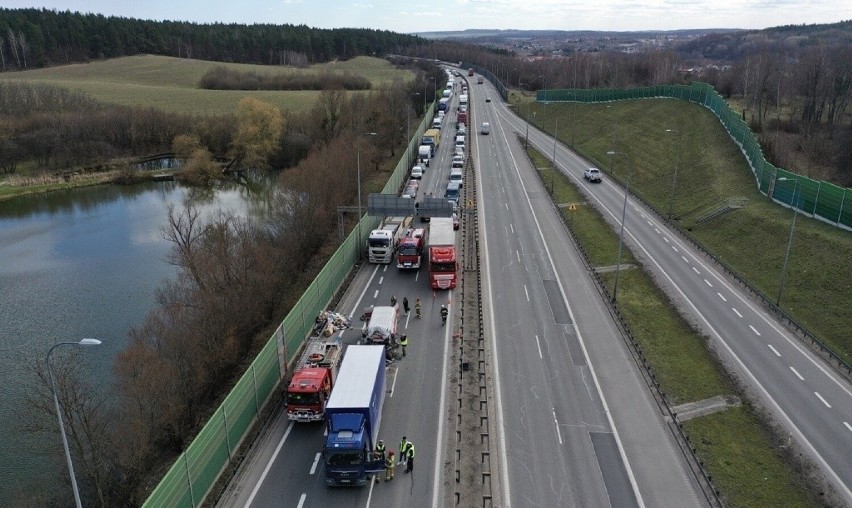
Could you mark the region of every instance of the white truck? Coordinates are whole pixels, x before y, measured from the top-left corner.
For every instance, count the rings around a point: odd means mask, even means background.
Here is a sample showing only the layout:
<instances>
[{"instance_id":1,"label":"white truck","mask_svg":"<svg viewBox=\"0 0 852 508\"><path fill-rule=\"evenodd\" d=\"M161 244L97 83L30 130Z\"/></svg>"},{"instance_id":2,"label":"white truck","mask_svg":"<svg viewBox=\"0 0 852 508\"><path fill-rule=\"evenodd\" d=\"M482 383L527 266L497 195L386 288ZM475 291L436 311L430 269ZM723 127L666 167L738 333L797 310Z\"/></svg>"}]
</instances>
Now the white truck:
<instances>
[{"instance_id":1,"label":"white truck","mask_svg":"<svg viewBox=\"0 0 852 508\"><path fill-rule=\"evenodd\" d=\"M428 145L420 145L418 151L418 164L424 167L428 167L431 158L432 152L432 148Z\"/></svg>"},{"instance_id":2,"label":"white truck","mask_svg":"<svg viewBox=\"0 0 852 508\"><path fill-rule=\"evenodd\" d=\"M388 264L392 262L400 239L407 229L407 225L408 221L406 217L389 217L384 220L379 229L372 230L368 238L368 259L370 263L383 264Z\"/></svg>"},{"instance_id":3,"label":"white truck","mask_svg":"<svg viewBox=\"0 0 852 508\"><path fill-rule=\"evenodd\" d=\"M377 306L373 307L368 321L362 330L362 338L366 344L379 345L394 345L397 340L399 308L397 304L392 306Z\"/></svg>"}]
</instances>

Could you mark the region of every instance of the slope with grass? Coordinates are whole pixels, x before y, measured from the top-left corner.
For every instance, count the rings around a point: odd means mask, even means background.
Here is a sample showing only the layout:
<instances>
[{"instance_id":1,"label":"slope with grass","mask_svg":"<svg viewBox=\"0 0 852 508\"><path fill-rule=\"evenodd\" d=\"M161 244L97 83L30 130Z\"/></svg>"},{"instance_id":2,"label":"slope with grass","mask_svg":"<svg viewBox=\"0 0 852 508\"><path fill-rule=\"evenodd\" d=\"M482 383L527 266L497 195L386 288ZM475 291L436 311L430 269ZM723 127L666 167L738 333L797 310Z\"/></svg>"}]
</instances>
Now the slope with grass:
<instances>
[{"instance_id":1,"label":"slope with grass","mask_svg":"<svg viewBox=\"0 0 852 508\"><path fill-rule=\"evenodd\" d=\"M149 55L140 55L80 64L76 64L11 73L0 73L0 80L21 80L82 90L96 99L113 104L138 107L151 107L174 112L200 114L222 114L234 112L239 101L246 96L253 96L276 105L284 111L308 111L319 95L320 91L217 91L198 88L198 82L205 73L220 65L238 71L272 75L292 73L350 73L366 77L375 89L390 85L396 80L406 82L414 78L413 72L398 69L385 60L371 57L359 57L349 60L314 65L304 69L291 67L225 63Z\"/></svg>"}]
</instances>

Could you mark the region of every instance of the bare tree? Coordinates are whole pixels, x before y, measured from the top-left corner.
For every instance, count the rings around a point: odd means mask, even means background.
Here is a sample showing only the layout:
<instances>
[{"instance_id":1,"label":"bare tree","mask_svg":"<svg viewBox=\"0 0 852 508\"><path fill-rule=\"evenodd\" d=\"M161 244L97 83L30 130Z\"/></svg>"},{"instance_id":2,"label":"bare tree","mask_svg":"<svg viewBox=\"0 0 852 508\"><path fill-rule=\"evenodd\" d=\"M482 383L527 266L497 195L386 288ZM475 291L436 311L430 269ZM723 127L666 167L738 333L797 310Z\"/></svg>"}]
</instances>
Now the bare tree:
<instances>
[{"instance_id":1,"label":"bare tree","mask_svg":"<svg viewBox=\"0 0 852 508\"><path fill-rule=\"evenodd\" d=\"M18 52L18 46L16 36L14 32L11 27L8 30L8 35L9 45L15 57L16 62L18 68L21 68L20 58Z\"/></svg>"},{"instance_id":2,"label":"bare tree","mask_svg":"<svg viewBox=\"0 0 852 508\"><path fill-rule=\"evenodd\" d=\"M123 476L115 452L115 416L110 408L107 389L93 385L88 373L92 370L85 357L77 350L58 351L51 357L55 391L60 404L70 451L73 458L81 495L88 505L111 506L120 501L126 494L121 484ZM46 364L41 360L32 365L37 381L30 389L27 395L29 414L23 426L27 431L38 434L48 434L55 446L51 447L59 456L61 448L50 381Z\"/></svg>"},{"instance_id":3,"label":"bare tree","mask_svg":"<svg viewBox=\"0 0 852 508\"><path fill-rule=\"evenodd\" d=\"M19 32L18 37L18 43L21 51L21 55L23 60L23 66L26 70L27 66L27 61L26 59L29 48L29 45L23 33L24 32Z\"/></svg>"}]
</instances>

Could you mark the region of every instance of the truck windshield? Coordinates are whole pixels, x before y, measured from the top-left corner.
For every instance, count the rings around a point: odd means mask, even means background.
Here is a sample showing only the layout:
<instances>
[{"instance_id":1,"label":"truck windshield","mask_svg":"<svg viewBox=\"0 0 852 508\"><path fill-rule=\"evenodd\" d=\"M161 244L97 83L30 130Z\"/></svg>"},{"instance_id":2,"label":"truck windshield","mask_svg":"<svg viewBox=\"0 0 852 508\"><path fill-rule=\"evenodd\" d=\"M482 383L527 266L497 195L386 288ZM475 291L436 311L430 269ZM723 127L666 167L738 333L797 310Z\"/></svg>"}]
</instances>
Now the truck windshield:
<instances>
[{"instance_id":1,"label":"truck windshield","mask_svg":"<svg viewBox=\"0 0 852 508\"><path fill-rule=\"evenodd\" d=\"M360 451L327 451L326 465L333 467L357 466L362 463L362 455Z\"/></svg>"},{"instance_id":2,"label":"truck windshield","mask_svg":"<svg viewBox=\"0 0 852 508\"><path fill-rule=\"evenodd\" d=\"M369 246L372 247L387 247L391 244L390 243L389 239L381 238L377 239L369 239Z\"/></svg>"},{"instance_id":3,"label":"truck windshield","mask_svg":"<svg viewBox=\"0 0 852 508\"><path fill-rule=\"evenodd\" d=\"M320 400L319 393L287 393L287 404L302 405L319 404Z\"/></svg>"},{"instance_id":4,"label":"truck windshield","mask_svg":"<svg viewBox=\"0 0 852 508\"><path fill-rule=\"evenodd\" d=\"M456 262L451 262L449 263L431 263L430 268L432 272L456 272Z\"/></svg>"},{"instance_id":5,"label":"truck windshield","mask_svg":"<svg viewBox=\"0 0 852 508\"><path fill-rule=\"evenodd\" d=\"M399 255L406 256L415 256L419 254L416 247L412 245L406 245L404 246L400 246L399 251Z\"/></svg>"}]
</instances>

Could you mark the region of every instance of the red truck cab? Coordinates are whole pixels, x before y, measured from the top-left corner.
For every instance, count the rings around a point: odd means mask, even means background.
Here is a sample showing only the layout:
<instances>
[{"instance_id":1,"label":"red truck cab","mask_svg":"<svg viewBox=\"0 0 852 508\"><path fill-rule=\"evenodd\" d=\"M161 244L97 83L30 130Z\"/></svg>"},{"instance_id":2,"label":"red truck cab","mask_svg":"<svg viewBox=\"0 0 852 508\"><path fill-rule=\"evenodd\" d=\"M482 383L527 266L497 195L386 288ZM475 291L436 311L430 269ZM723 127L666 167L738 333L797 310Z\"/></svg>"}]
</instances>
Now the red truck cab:
<instances>
[{"instance_id":1,"label":"red truck cab","mask_svg":"<svg viewBox=\"0 0 852 508\"><path fill-rule=\"evenodd\" d=\"M398 269L420 269L423 251L425 243L426 230L423 228L410 228L400 240L397 251L397 265Z\"/></svg>"},{"instance_id":2,"label":"red truck cab","mask_svg":"<svg viewBox=\"0 0 852 508\"><path fill-rule=\"evenodd\" d=\"M342 344L339 339L332 339L320 337L312 337L308 342L288 386L286 395L287 415L289 420L301 422L322 421L325 416L325 407L335 382L342 355Z\"/></svg>"}]
</instances>

